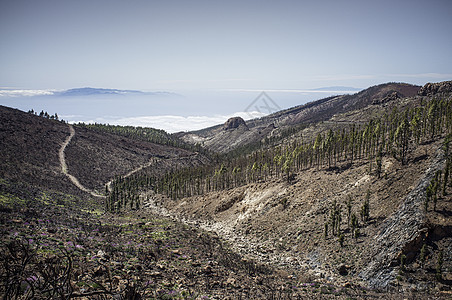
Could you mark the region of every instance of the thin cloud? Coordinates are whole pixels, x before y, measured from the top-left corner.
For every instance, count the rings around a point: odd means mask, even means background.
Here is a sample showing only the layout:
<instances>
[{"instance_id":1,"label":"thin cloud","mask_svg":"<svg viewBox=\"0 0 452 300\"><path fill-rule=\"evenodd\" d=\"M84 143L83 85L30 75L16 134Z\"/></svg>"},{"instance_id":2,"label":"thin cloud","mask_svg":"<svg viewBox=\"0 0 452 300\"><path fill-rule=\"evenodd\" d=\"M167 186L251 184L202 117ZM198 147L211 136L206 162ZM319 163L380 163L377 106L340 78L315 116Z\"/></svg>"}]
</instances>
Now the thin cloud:
<instances>
[{"instance_id":1,"label":"thin cloud","mask_svg":"<svg viewBox=\"0 0 452 300\"><path fill-rule=\"evenodd\" d=\"M290 93L301 94L322 93L338 93L355 92L358 90L356 89L352 89L348 90L338 89L336 90L333 88L329 89L226 89L220 90L218 91L231 92L251 92L256 93L264 91L266 92L277 93Z\"/></svg>"},{"instance_id":2,"label":"thin cloud","mask_svg":"<svg viewBox=\"0 0 452 300\"><path fill-rule=\"evenodd\" d=\"M57 90L29 90L21 89L23 90L17 89L2 89L4 90L0 90L0 97L22 97L41 96L54 95Z\"/></svg>"},{"instance_id":3,"label":"thin cloud","mask_svg":"<svg viewBox=\"0 0 452 300\"><path fill-rule=\"evenodd\" d=\"M188 83L192 84L207 83L220 83L239 82L243 82L250 81L250 79L238 78L228 78L226 79L213 79L199 80L185 79L165 80L159 80L154 83L159 84L166 84L171 83L169 84L180 83Z\"/></svg>"},{"instance_id":4,"label":"thin cloud","mask_svg":"<svg viewBox=\"0 0 452 300\"><path fill-rule=\"evenodd\" d=\"M313 80L320 81L339 81L358 80L362 80L377 79L378 77L377 75L363 74L355 74L357 75L349 74L338 74L336 75L320 75L312 77Z\"/></svg>"},{"instance_id":5,"label":"thin cloud","mask_svg":"<svg viewBox=\"0 0 452 300\"><path fill-rule=\"evenodd\" d=\"M441 79L452 79L452 74L442 73L418 73L416 74L386 74L385 76L391 77L395 77L402 78L400 77L417 78L422 78Z\"/></svg>"},{"instance_id":6,"label":"thin cloud","mask_svg":"<svg viewBox=\"0 0 452 300\"><path fill-rule=\"evenodd\" d=\"M101 118L85 121L80 121L86 123L107 123L113 125L148 127L162 129L170 133L185 131L191 131L198 130L224 123L227 120L232 117L240 116L246 120L257 118L267 115L263 113L254 111L252 112L238 112L233 114L227 115L201 116L186 116L188 117L170 115L154 116L147 116L111 119L105 118ZM70 123L78 123L79 121L73 121Z\"/></svg>"},{"instance_id":7,"label":"thin cloud","mask_svg":"<svg viewBox=\"0 0 452 300\"><path fill-rule=\"evenodd\" d=\"M452 79L452 74L448 73L418 73L406 74L388 73L386 74L376 74L372 75L368 74L355 74L357 75L349 74L327 75L314 76L313 79L320 81L336 81L359 80L369 80L373 79L384 80L388 80L388 78L397 78L401 79L406 78L431 79L439 79L437 80L446 79Z\"/></svg>"}]
</instances>

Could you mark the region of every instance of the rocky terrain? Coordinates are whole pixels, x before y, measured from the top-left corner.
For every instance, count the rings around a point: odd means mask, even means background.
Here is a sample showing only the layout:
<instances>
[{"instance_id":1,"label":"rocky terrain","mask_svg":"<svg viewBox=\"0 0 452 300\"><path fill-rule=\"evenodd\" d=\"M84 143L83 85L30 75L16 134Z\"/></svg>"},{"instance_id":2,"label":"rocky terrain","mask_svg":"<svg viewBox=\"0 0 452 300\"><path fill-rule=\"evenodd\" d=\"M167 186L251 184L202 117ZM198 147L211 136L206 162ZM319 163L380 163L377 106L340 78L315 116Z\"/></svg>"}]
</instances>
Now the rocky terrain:
<instances>
[{"instance_id":1,"label":"rocky terrain","mask_svg":"<svg viewBox=\"0 0 452 300\"><path fill-rule=\"evenodd\" d=\"M418 149L413 160L418 161L407 168L391 158L384 161L384 179L379 180L374 176L369 176L365 165L335 171L323 170L310 170L298 175L293 185L283 181L268 182L249 185L224 192L212 193L202 197L195 197L176 202L166 199L158 199L157 203L166 207L166 213L214 232L230 241L236 251L256 260L289 269L299 276L309 275L323 282L345 285L359 278L364 286L387 289L396 286L397 269L399 265L400 253L405 253L412 263L418 261L420 249L430 233L433 250L437 247L433 242L437 237L433 238L433 229L427 221L422 203L426 185L437 169L443 167L444 162L441 151L436 155L425 157L425 152L435 152L441 144L434 144ZM358 213L369 189L370 191L371 222L361 228L361 236L355 239L346 224L342 225L345 232L345 246L341 246L336 236L324 237L324 224L334 200L344 209L349 195L353 198L352 211ZM450 199L443 202L445 212L450 209ZM340 275L340 267L347 265L346 276ZM450 246L451 238L444 236L440 238ZM426 289L426 286L418 286L414 284L413 289ZM430 257L434 265L434 255ZM416 274L407 274L408 278ZM427 173L422 172L428 167Z\"/></svg>"},{"instance_id":2,"label":"rocky terrain","mask_svg":"<svg viewBox=\"0 0 452 300\"><path fill-rule=\"evenodd\" d=\"M450 176L450 139L448 135L451 93L450 81L422 86L393 83L376 86L352 95L335 96L273 114L264 118L247 122L235 117L221 125L196 132L174 135L187 142L198 143L217 154L211 156L188 150L82 126L74 126L0 106L1 167L0 172L0 262L0 295L5 299L328 299L360 299L377 298L400 299L448 299L452 294L452 205ZM274 165L282 174L263 172L261 177L248 170L253 179L204 193L198 192L190 196L172 197L156 192L154 180L160 176L173 188L195 189L185 181L177 181L173 171L193 169L198 180L211 168L216 184L233 161L246 161L277 149L298 143L303 146L329 132L345 132L351 128L365 127L384 113L388 116L396 112L419 112L424 105L433 116L441 106L441 119L430 118L421 139L414 141L416 130L413 116L409 116L413 133L405 148L401 143L388 146L385 155L359 155L328 162L313 164L284 173L283 166ZM123 206L114 213L106 207L105 192L122 194L120 199L139 197L138 206ZM404 115L390 117L402 129ZM401 137L400 130L386 129ZM432 101L444 101L438 104L425 106ZM78 180L77 186L68 174Z\"/></svg>"},{"instance_id":3,"label":"rocky terrain","mask_svg":"<svg viewBox=\"0 0 452 300\"><path fill-rule=\"evenodd\" d=\"M444 275L442 282L438 286L435 276L438 260L450 260L452 246L450 232L450 197L446 191L441 200L441 208L425 212L425 201L432 178L446 167L443 141L429 142L410 148L410 160L406 165L388 156L383 161L383 179L368 171L368 162L352 166L346 164L333 169L307 170L297 174L293 183L272 180L228 190L174 201L158 198L151 199L152 204L165 213L193 223L228 239L236 251L260 261L279 266L284 266L299 274L312 274L327 282L340 282L344 285L358 277L365 286L382 289L422 290L443 289L446 295L450 289L450 273ZM404 96L401 91L386 90L392 84L372 88L359 93L359 99L367 99L360 109L336 113L326 120L321 119L328 107L316 107L318 114L314 113L311 117L322 121L300 129L285 141L293 141L301 137L313 139L318 133L345 126L364 124L383 111L390 112L396 107L403 110L427 100L424 96L437 97L450 97L450 82L428 84L423 87L409 87L409 97ZM330 237L325 238L323 227L334 202L345 208L348 197L354 199L352 210L358 214L369 190L370 194L370 222L362 228L360 238L354 239L349 225L345 229L345 247ZM421 248L428 254L429 267L421 259ZM450 271L450 262L445 262L443 268ZM247 122L247 135L254 128ZM229 127L233 120L229 120L222 128ZM215 145L206 138L206 145ZM214 135L213 140L222 135Z\"/></svg>"},{"instance_id":4,"label":"rocky terrain","mask_svg":"<svg viewBox=\"0 0 452 300\"><path fill-rule=\"evenodd\" d=\"M402 83L388 83L369 88L352 95L346 95L334 96L322 99L281 111L259 119L248 121L245 126L238 127L237 130L225 130L225 127L230 125L219 125L209 128L193 132L183 133L179 133L179 137L185 141L193 144L200 143L205 147L211 150L224 153L239 147L258 142L268 137L281 135L286 129L302 124L311 124L329 120L335 115L341 114L345 112L356 111L367 107L373 104L380 104L407 97L411 97L416 96L421 87ZM226 123L236 122L237 118L233 118Z\"/></svg>"}]
</instances>

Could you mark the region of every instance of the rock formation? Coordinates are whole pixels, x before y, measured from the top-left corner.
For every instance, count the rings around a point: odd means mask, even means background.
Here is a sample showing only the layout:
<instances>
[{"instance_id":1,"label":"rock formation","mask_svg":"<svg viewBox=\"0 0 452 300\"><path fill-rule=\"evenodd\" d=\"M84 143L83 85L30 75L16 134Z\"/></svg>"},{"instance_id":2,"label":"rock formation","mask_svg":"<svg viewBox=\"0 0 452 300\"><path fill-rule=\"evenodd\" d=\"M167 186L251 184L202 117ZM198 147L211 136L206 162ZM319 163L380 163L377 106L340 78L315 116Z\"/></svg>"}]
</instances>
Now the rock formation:
<instances>
[{"instance_id":1,"label":"rock formation","mask_svg":"<svg viewBox=\"0 0 452 300\"><path fill-rule=\"evenodd\" d=\"M240 117L233 117L229 119L228 119L223 126L223 130L230 130L238 128L241 126L244 126L247 130L248 128L248 126L247 126L245 121Z\"/></svg>"},{"instance_id":2,"label":"rock formation","mask_svg":"<svg viewBox=\"0 0 452 300\"><path fill-rule=\"evenodd\" d=\"M452 81L443 81L445 82L433 83L428 83L423 86L419 91L418 94L421 96L427 96L432 95L438 93L447 93L452 92Z\"/></svg>"}]
</instances>

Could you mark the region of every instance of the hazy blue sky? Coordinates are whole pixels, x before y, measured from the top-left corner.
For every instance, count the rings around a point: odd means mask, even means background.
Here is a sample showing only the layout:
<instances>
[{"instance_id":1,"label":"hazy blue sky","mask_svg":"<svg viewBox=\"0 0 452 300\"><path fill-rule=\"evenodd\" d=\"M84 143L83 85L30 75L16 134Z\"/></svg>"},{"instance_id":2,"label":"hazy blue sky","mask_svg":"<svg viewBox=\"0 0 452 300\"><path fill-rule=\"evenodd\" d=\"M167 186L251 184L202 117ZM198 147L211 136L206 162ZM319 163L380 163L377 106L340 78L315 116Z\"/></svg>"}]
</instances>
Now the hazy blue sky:
<instances>
[{"instance_id":1,"label":"hazy blue sky","mask_svg":"<svg viewBox=\"0 0 452 300\"><path fill-rule=\"evenodd\" d=\"M452 0L369 1L365 0L351 1L179 1L53 0L0 0L0 87L36 89L58 89L88 86L112 88L152 90L215 89L278 89L311 88L334 85L362 87L389 81L402 81L422 84L426 82L452 79Z\"/></svg>"},{"instance_id":2,"label":"hazy blue sky","mask_svg":"<svg viewBox=\"0 0 452 300\"><path fill-rule=\"evenodd\" d=\"M212 1L133 0L0 0L0 89L33 89L45 94L47 89L67 89L79 87L88 87L175 92L183 96L179 98L157 97L104 99L84 98L61 99L53 97L9 97L0 95L0 103L24 110L32 109L56 112L67 120L151 126L173 131L196 129L225 121L230 115L242 115L246 108L264 89L282 109L330 95L304 90L328 86L348 86L362 88L390 81L422 84L452 79L452 0L431 0L283 1Z\"/></svg>"}]
</instances>

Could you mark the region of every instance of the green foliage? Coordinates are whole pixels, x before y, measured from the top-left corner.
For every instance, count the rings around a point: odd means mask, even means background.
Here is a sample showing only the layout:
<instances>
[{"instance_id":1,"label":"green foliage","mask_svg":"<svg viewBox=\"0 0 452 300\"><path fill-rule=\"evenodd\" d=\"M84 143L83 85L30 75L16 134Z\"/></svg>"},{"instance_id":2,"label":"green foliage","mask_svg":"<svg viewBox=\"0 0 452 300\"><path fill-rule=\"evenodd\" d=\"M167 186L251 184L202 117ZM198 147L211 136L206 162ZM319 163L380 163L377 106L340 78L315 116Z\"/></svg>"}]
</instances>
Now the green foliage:
<instances>
[{"instance_id":1,"label":"green foliage","mask_svg":"<svg viewBox=\"0 0 452 300\"><path fill-rule=\"evenodd\" d=\"M424 265L426 260L427 252L426 244L424 243L421 249L420 254L420 259L422 266Z\"/></svg>"},{"instance_id":2,"label":"green foliage","mask_svg":"<svg viewBox=\"0 0 452 300\"><path fill-rule=\"evenodd\" d=\"M340 205L337 204L336 200L334 200L331 206L330 213L330 223L331 227L332 235L338 235L340 234L341 216L341 209Z\"/></svg>"},{"instance_id":3,"label":"green foliage","mask_svg":"<svg viewBox=\"0 0 452 300\"><path fill-rule=\"evenodd\" d=\"M356 238L357 240L360 235L360 229L359 228L355 228L353 232L355 240Z\"/></svg>"},{"instance_id":4,"label":"green foliage","mask_svg":"<svg viewBox=\"0 0 452 300\"><path fill-rule=\"evenodd\" d=\"M143 174L126 179L126 181L136 180L138 183L129 183L141 190L152 189L156 192L164 194L173 199L178 199L241 186L273 178L286 180L290 183L298 172L311 168L335 168L338 163L352 163L357 160L368 161L370 170L374 162L376 176L380 178L383 158L388 155L394 155L404 164L409 161L410 145L429 141L434 137L446 136L452 132L452 98L441 101L434 99L427 102L422 102L416 107L400 111L395 106L392 112L371 120L363 125L353 124L346 128L321 132L311 141L300 138L290 143L284 143L282 137L277 139L279 144L271 147L262 142L237 149L225 155L218 155L214 163L198 167L190 167L172 170L160 176L154 176ZM97 130L110 132L180 147L185 147L176 137L154 129L102 125L83 125ZM360 215L363 223L368 222L370 209L368 199L361 207ZM336 236L340 215L332 209L334 219L330 220L330 229ZM350 211L347 206L347 223L351 221ZM287 130L287 137L299 131ZM429 200L434 201L433 196L425 201L426 208ZM444 179L442 187L438 183L437 192L441 187L444 191ZM448 173L445 178L451 180Z\"/></svg>"},{"instance_id":5,"label":"green foliage","mask_svg":"<svg viewBox=\"0 0 452 300\"><path fill-rule=\"evenodd\" d=\"M150 183L149 181L145 183L141 181L133 180L136 179L124 178L119 176L114 179L111 184L110 189L106 185L106 196L105 207L106 211L119 213L119 212L127 210L138 210L141 206L140 193L144 191L144 187Z\"/></svg>"},{"instance_id":6,"label":"green foliage","mask_svg":"<svg viewBox=\"0 0 452 300\"><path fill-rule=\"evenodd\" d=\"M339 242L341 247L345 246L344 245L345 237L343 233L340 233L338 239Z\"/></svg>"},{"instance_id":7,"label":"green foliage","mask_svg":"<svg viewBox=\"0 0 452 300\"><path fill-rule=\"evenodd\" d=\"M48 114L48 112L41 111L39 115L39 117L42 117L47 119L59 121L59 118L57 113L56 113L53 115ZM29 114L38 115L33 109L32 109L28 111ZM62 122L64 121L62 120L61 120Z\"/></svg>"},{"instance_id":8,"label":"green foliage","mask_svg":"<svg viewBox=\"0 0 452 300\"><path fill-rule=\"evenodd\" d=\"M376 167L376 171L377 177L379 180L381 175L382 169L382 150L380 149L377 154L376 159L375 157Z\"/></svg>"},{"instance_id":9,"label":"green foliage","mask_svg":"<svg viewBox=\"0 0 452 300\"><path fill-rule=\"evenodd\" d=\"M406 255L402 254L400 257L400 270L403 272L407 271L406 270L406 265L405 267L406 261Z\"/></svg>"},{"instance_id":10,"label":"green foliage","mask_svg":"<svg viewBox=\"0 0 452 300\"><path fill-rule=\"evenodd\" d=\"M356 239L358 238L360 234L359 227L359 223L358 219L354 213L351 216L351 230L352 236Z\"/></svg>"},{"instance_id":11,"label":"green foliage","mask_svg":"<svg viewBox=\"0 0 452 300\"><path fill-rule=\"evenodd\" d=\"M351 195L348 195L347 206L347 223L349 227L351 222L352 205L352 199Z\"/></svg>"},{"instance_id":12,"label":"green foliage","mask_svg":"<svg viewBox=\"0 0 452 300\"><path fill-rule=\"evenodd\" d=\"M100 124L96 123L92 124L78 123L77 126L87 128L99 132L104 133L104 132L122 136L137 140L141 140L158 144L180 148L185 149L191 151L201 152L207 155L207 152L199 145L191 145L184 142L180 139L170 134L163 130L151 128L144 127L124 126L104 124Z\"/></svg>"},{"instance_id":13,"label":"green foliage","mask_svg":"<svg viewBox=\"0 0 452 300\"><path fill-rule=\"evenodd\" d=\"M436 208L438 199L438 195L441 177L442 171L438 170L435 174L430 183L427 187L426 190L426 198L424 201L424 207L427 212L428 208L429 201L433 201L434 207L434 211L436 211Z\"/></svg>"},{"instance_id":14,"label":"green foliage","mask_svg":"<svg viewBox=\"0 0 452 300\"><path fill-rule=\"evenodd\" d=\"M442 275L443 257L443 250L441 250L438 255L436 267L436 277L438 281L441 281L442 279Z\"/></svg>"},{"instance_id":15,"label":"green foliage","mask_svg":"<svg viewBox=\"0 0 452 300\"><path fill-rule=\"evenodd\" d=\"M409 112L407 110L404 115L404 117L402 121L397 128L395 134L395 143L398 150L398 156L403 164L406 164L408 148L411 135L411 132L409 124L408 117Z\"/></svg>"},{"instance_id":16,"label":"green foliage","mask_svg":"<svg viewBox=\"0 0 452 300\"><path fill-rule=\"evenodd\" d=\"M445 154L446 159L447 157L446 164L444 171L444 175L442 183L442 196L446 196L447 192L447 188L448 186L452 186L452 176L450 176L450 174L452 167L452 158L450 154L450 142L452 139L452 135L449 134L446 138L444 142L443 147ZM449 183L449 179L450 177L450 181Z\"/></svg>"},{"instance_id":17,"label":"green foliage","mask_svg":"<svg viewBox=\"0 0 452 300\"><path fill-rule=\"evenodd\" d=\"M363 204L361 208L360 214L361 216L361 220L362 220L364 224L365 222L366 224L369 219L370 215L370 190L367 190L366 196Z\"/></svg>"}]
</instances>

